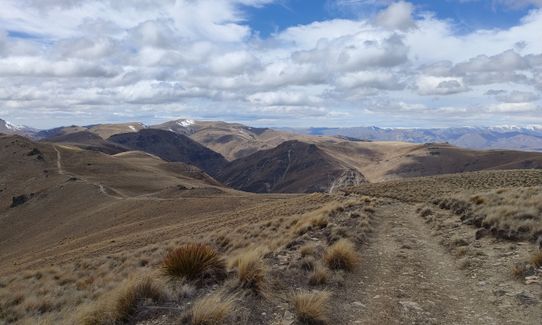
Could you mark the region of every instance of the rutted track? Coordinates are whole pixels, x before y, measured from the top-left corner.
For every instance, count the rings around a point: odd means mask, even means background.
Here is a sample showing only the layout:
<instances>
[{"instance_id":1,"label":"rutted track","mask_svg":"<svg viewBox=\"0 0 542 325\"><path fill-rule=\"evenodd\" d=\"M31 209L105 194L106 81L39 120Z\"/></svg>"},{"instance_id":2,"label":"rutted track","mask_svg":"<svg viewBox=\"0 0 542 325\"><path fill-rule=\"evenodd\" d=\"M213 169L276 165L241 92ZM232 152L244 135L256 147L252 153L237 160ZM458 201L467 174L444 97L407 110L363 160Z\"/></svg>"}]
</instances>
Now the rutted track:
<instances>
[{"instance_id":1,"label":"rutted track","mask_svg":"<svg viewBox=\"0 0 542 325\"><path fill-rule=\"evenodd\" d=\"M373 236L368 245L362 249L362 266L354 275L349 276L343 290L337 290L336 313L340 318L337 323L347 324L532 324L533 319L525 319L524 314L500 310L488 300L488 296L483 294L477 287L478 280L469 278L457 266L452 256L446 252L432 235L430 229L416 213L414 206L398 201L390 201L389 205L384 206L377 210L378 225Z\"/></svg>"}]
</instances>

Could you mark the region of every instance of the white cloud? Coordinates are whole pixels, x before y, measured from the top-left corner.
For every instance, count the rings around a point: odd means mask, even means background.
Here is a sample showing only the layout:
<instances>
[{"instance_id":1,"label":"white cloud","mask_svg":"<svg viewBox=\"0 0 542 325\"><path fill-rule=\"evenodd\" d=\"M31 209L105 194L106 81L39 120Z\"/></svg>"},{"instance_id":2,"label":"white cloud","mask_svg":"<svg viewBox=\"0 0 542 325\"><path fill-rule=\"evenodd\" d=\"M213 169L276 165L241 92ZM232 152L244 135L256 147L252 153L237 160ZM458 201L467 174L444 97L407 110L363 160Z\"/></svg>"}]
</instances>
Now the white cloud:
<instances>
[{"instance_id":1,"label":"white cloud","mask_svg":"<svg viewBox=\"0 0 542 325\"><path fill-rule=\"evenodd\" d=\"M69 123L85 123L122 119L142 119L147 122L180 114L192 117L269 121L279 124L319 123L325 118L338 123L366 124L391 119L398 123L409 120L411 112L425 112L423 123L443 120L465 123L462 114L482 123L509 116L531 123L542 104L542 43L539 38L542 27L542 10L532 10L515 26L503 29L479 30L458 35L454 22L423 13L406 1L335 1L335 5L342 8L360 8L375 4L377 9L357 19L333 19L290 27L262 39L249 26L242 6L263 6L272 0L137 0L103 0L93 1L71 0L5 0L0 3L0 73L0 116L39 126L55 123L51 117L56 114Z\"/></svg>"},{"instance_id":2,"label":"white cloud","mask_svg":"<svg viewBox=\"0 0 542 325\"><path fill-rule=\"evenodd\" d=\"M378 70L374 71L365 71L361 72L344 74L337 79L337 86L341 88L351 89L360 88L373 88L383 90L398 90L404 87L395 75L388 71L381 71Z\"/></svg>"},{"instance_id":3,"label":"white cloud","mask_svg":"<svg viewBox=\"0 0 542 325\"><path fill-rule=\"evenodd\" d=\"M412 14L415 7L410 3L402 1L399 2L391 4L389 7L379 13L375 18L375 23L380 26L390 29L406 30L415 27L415 23L412 18Z\"/></svg>"},{"instance_id":4,"label":"white cloud","mask_svg":"<svg viewBox=\"0 0 542 325\"><path fill-rule=\"evenodd\" d=\"M491 105L487 110L488 112L493 113L520 113L538 111L541 109L535 103L501 103L499 104Z\"/></svg>"},{"instance_id":5,"label":"white cloud","mask_svg":"<svg viewBox=\"0 0 542 325\"><path fill-rule=\"evenodd\" d=\"M428 76L420 76L416 83L417 88L420 95L448 95L455 94L463 92L468 91L468 87L465 86L462 79L458 78L451 78Z\"/></svg>"},{"instance_id":6,"label":"white cloud","mask_svg":"<svg viewBox=\"0 0 542 325\"><path fill-rule=\"evenodd\" d=\"M115 67L106 67L84 61L78 60L49 61L36 57L10 57L0 61L0 75L5 76L23 76L46 77L56 77L60 78L73 77L78 77L82 78L87 77L95 78L102 77L112 77L120 73L122 69Z\"/></svg>"},{"instance_id":7,"label":"white cloud","mask_svg":"<svg viewBox=\"0 0 542 325\"><path fill-rule=\"evenodd\" d=\"M269 106L306 106L317 105L323 101L315 96L311 96L305 93L297 91L279 91L277 92L272 92L256 93L249 96L248 97L249 102L260 105Z\"/></svg>"}]
</instances>

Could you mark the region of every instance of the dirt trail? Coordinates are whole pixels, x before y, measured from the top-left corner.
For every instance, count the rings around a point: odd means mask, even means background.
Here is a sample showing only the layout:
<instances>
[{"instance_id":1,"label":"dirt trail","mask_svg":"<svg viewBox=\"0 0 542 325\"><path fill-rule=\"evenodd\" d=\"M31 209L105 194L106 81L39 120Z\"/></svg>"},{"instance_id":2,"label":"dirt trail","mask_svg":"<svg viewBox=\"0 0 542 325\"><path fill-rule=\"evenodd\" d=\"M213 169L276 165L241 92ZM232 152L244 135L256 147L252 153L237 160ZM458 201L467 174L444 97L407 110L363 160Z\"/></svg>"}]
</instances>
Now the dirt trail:
<instances>
[{"instance_id":1,"label":"dirt trail","mask_svg":"<svg viewBox=\"0 0 542 325\"><path fill-rule=\"evenodd\" d=\"M72 177L76 177L80 179L86 183L97 187L101 193L110 198L118 200L126 197L118 191L114 189L104 187L102 184L92 182L80 177L79 175L73 175L69 174L63 169L62 162L62 157L60 151L55 144L53 147L56 152L57 157L56 160L56 164L59 175L66 175ZM110 192L113 192L117 195L112 195Z\"/></svg>"},{"instance_id":2,"label":"dirt trail","mask_svg":"<svg viewBox=\"0 0 542 325\"><path fill-rule=\"evenodd\" d=\"M63 169L62 167L61 158L61 154L57 147L54 144L53 147L56 152L57 157L56 160L56 164L58 172L59 175L63 175L65 174Z\"/></svg>"},{"instance_id":3,"label":"dirt trail","mask_svg":"<svg viewBox=\"0 0 542 325\"><path fill-rule=\"evenodd\" d=\"M459 270L453 258L437 242L438 238L432 236L429 228L415 212L413 206L398 202L393 202L379 210L377 217L379 223L372 238L367 246L362 249L362 267L352 276L348 276L343 289L339 290L336 309L336 316L341 324L532 324L532 320L497 309L477 287L479 280L467 278L463 272Z\"/></svg>"}]
</instances>

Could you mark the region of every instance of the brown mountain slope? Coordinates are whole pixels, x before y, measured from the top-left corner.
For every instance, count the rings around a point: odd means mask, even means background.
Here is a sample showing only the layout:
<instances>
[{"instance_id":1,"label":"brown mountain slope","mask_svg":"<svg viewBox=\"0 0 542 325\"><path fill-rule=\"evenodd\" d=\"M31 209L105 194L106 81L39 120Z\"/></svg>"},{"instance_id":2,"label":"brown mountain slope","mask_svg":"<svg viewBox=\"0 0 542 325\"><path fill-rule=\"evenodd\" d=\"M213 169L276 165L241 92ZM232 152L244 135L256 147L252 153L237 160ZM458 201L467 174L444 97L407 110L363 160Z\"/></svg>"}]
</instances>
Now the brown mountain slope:
<instances>
[{"instance_id":1,"label":"brown mountain slope","mask_svg":"<svg viewBox=\"0 0 542 325\"><path fill-rule=\"evenodd\" d=\"M77 131L79 132L68 133L61 135L48 138L45 141L49 142L66 144L76 146L86 150L90 150L103 152L109 154L115 154L126 151L129 151L129 149L120 145L105 140L98 135L89 131Z\"/></svg>"},{"instance_id":2,"label":"brown mountain slope","mask_svg":"<svg viewBox=\"0 0 542 325\"><path fill-rule=\"evenodd\" d=\"M76 125L60 127L46 130L43 130L36 133L36 138L48 140L46 139L63 136L74 133L86 131L93 133L97 135L103 139L106 139L113 135L117 134L135 132L145 128L144 124L137 122L129 122L131 123L107 124L99 124L84 126L78 126Z\"/></svg>"},{"instance_id":3,"label":"brown mountain slope","mask_svg":"<svg viewBox=\"0 0 542 325\"><path fill-rule=\"evenodd\" d=\"M274 149L259 151L247 157L236 160L230 163L217 177L227 185L246 191L263 193L274 192L325 192L341 186L358 184L365 181L363 175L355 170L346 167L313 144L309 144L297 141L289 141L283 143Z\"/></svg>"},{"instance_id":4,"label":"brown mountain slope","mask_svg":"<svg viewBox=\"0 0 542 325\"><path fill-rule=\"evenodd\" d=\"M418 176L425 176L491 169L539 168L541 154L511 151L487 151L463 149L443 144L418 144L392 141L380 142L351 141L343 138L327 136L311 136L294 134L267 129L252 128L241 124L208 121L176 120L152 127L167 129L177 133L186 134L201 144L215 151L219 152L229 160L246 157L260 150L272 149L286 141L296 140L315 145L327 154L335 159L343 167L358 171L370 182ZM231 166L226 173L231 177ZM238 181L231 184L240 184Z\"/></svg>"},{"instance_id":5,"label":"brown mountain slope","mask_svg":"<svg viewBox=\"0 0 542 325\"><path fill-rule=\"evenodd\" d=\"M230 161L247 156L257 151L262 150L271 149L286 141L293 140L303 140L305 136L282 132L267 128L257 128L246 126L241 124L212 121L198 121L181 119L181 120L170 121L159 125L152 126L152 128L167 130L189 136L194 140L207 147L221 154Z\"/></svg>"},{"instance_id":6,"label":"brown mountain slope","mask_svg":"<svg viewBox=\"0 0 542 325\"><path fill-rule=\"evenodd\" d=\"M446 144L427 144L421 145L398 142L370 142L336 141L322 140L325 138L318 138L315 142L324 151L347 166L356 169L366 176L369 182L374 182L413 177L498 169L532 169L542 168L542 154L531 152L496 150L487 151L462 149Z\"/></svg>"},{"instance_id":7,"label":"brown mountain slope","mask_svg":"<svg viewBox=\"0 0 542 325\"><path fill-rule=\"evenodd\" d=\"M426 176L487 170L531 169L538 169L542 168L542 154L533 152L512 151L504 150L494 150L484 151L463 149L445 144L428 144L417 148L410 153L409 159L390 169L386 174L403 177Z\"/></svg>"},{"instance_id":8,"label":"brown mountain slope","mask_svg":"<svg viewBox=\"0 0 542 325\"><path fill-rule=\"evenodd\" d=\"M147 152L157 156L167 161L178 162L182 162L196 166L200 168L211 175L216 175L227 163L226 159L221 155L207 148L184 135L168 131L153 129L145 129L135 133L118 134L109 138L108 141L113 142L132 149Z\"/></svg>"},{"instance_id":9,"label":"brown mountain slope","mask_svg":"<svg viewBox=\"0 0 542 325\"><path fill-rule=\"evenodd\" d=\"M170 163L145 153L137 152L127 152L113 156L69 146L33 142L25 138L16 136L0 136L0 241L0 255L2 259L18 261L23 255L60 247L68 242L74 242L72 248L81 248L81 242L92 242L97 239L87 238L96 236L98 231L114 231L121 232L138 222L143 226L146 219L175 215L179 211L200 210L206 212L228 204L226 197L239 196L239 193L225 188L195 167L181 163ZM207 201L216 202L209 205Z\"/></svg>"}]
</instances>

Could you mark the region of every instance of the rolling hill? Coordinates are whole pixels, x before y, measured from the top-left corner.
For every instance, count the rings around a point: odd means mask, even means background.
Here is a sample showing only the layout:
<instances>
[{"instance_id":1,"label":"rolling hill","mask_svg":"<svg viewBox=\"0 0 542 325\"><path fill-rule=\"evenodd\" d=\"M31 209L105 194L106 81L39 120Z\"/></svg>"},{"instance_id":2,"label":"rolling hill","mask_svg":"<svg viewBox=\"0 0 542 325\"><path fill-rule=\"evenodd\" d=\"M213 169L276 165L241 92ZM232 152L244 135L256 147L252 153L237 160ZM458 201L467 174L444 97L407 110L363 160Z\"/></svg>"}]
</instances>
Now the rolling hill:
<instances>
[{"instance_id":1,"label":"rolling hill","mask_svg":"<svg viewBox=\"0 0 542 325\"><path fill-rule=\"evenodd\" d=\"M220 206L226 197L239 196L239 192L224 187L196 167L177 162L167 162L146 153L134 151L111 155L66 145L35 142L23 137L2 135L0 139L0 158L4 163L0 165L0 255L7 260L20 260L20 256L33 252L41 252L73 242L72 248L82 248L81 243L89 240L94 242L97 229L123 232L135 222L146 225L150 220L164 216L168 210L171 216L183 210L183 206L200 197L208 197ZM202 213L214 207L201 208Z\"/></svg>"},{"instance_id":2,"label":"rolling hill","mask_svg":"<svg viewBox=\"0 0 542 325\"><path fill-rule=\"evenodd\" d=\"M217 174L227 163L226 159L221 155L213 151L184 135L168 131L153 129L144 129L137 132L118 134L112 136L107 140L125 147L150 153L159 157L166 161L177 162L183 162L200 168L212 176Z\"/></svg>"},{"instance_id":3,"label":"rolling hill","mask_svg":"<svg viewBox=\"0 0 542 325\"><path fill-rule=\"evenodd\" d=\"M337 135L372 141L397 141L417 143L446 142L461 147L465 148L485 150L490 149L502 149L536 151L542 151L542 126L521 127L511 126L489 127L469 127L435 128L428 129L418 128L414 129L402 128L381 128L372 126L371 127L332 128L284 129L293 132L310 135L326 135L330 136Z\"/></svg>"},{"instance_id":4,"label":"rolling hill","mask_svg":"<svg viewBox=\"0 0 542 325\"><path fill-rule=\"evenodd\" d=\"M355 185L365 181L364 176L357 171L346 167L323 151L314 144L309 144L297 141L287 141L272 149L259 151L247 157L238 159L228 164L216 177L226 184L234 188L246 191L262 193L277 192L326 192L342 186Z\"/></svg>"},{"instance_id":5,"label":"rolling hill","mask_svg":"<svg viewBox=\"0 0 542 325\"><path fill-rule=\"evenodd\" d=\"M43 141L62 144L66 144L79 147L83 149L89 150L98 151L109 154L115 154L126 151L129 151L129 149L115 143L105 140L101 137L95 133L88 131L79 131L71 133L66 133L61 135L50 137Z\"/></svg>"},{"instance_id":6,"label":"rolling hill","mask_svg":"<svg viewBox=\"0 0 542 325\"><path fill-rule=\"evenodd\" d=\"M276 131L268 128L257 128L246 126L241 124L216 121L198 121L181 119L151 126L153 128L167 130L188 136L203 145L221 154L227 159L231 161L236 159L245 157L257 151L262 150L271 149L286 141L293 140L301 140L305 137L296 134Z\"/></svg>"},{"instance_id":7,"label":"rolling hill","mask_svg":"<svg viewBox=\"0 0 542 325\"><path fill-rule=\"evenodd\" d=\"M55 128L41 131L35 133L34 138L45 140L52 138L63 136L78 132L90 132L95 134L104 139L106 139L113 135L123 133L136 132L147 127L143 124L138 122L134 122L130 123L108 124L99 124L84 126L79 126L75 125Z\"/></svg>"}]
</instances>

